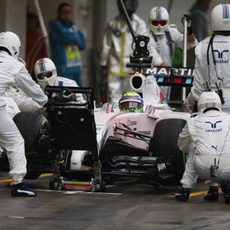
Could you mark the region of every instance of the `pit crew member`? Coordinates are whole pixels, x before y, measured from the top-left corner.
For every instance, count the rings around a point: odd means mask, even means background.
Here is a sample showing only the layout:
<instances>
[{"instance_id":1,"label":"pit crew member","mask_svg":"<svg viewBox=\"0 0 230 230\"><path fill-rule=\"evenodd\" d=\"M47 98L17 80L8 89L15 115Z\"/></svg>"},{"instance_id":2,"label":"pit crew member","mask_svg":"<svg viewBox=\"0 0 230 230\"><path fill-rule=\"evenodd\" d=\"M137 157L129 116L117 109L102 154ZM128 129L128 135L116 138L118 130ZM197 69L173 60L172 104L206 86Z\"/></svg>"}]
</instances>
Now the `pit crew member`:
<instances>
[{"instance_id":1,"label":"pit crew member","mask_svg":"<svg viewBox=\"0 0 230 230\"><path fill-rule=\"evenodd\" d=\"M201 178L209 181L209 189L207 194L204 198L204 200L211 201L217 201L219 196L218 189L218 183L220 184L224 193L225 201L226 203L230 203L230 153L229 149L230 137L230 115L221 111L221 101L217 93L211 91L202 93L198 101L198 114L190 118L181 133L178 140L178 145L181 151L185 152L189 152L189 157L186 164L186 168L183 177L181 181L182 189L174 195L176 199L182 201L187 201L191 190L195 185L198 176Z\"/></svg>"},{"instance_id":2,"label":"pit crew member","mask_svg":"<svg viewBox=\"0 0 230 230\"><path fill-rule=\"evenodd\" d=\"M178 46L179 48L183 49L183 34L176 29L170 26L169 21L169 15L167 10L163 7L154 7L149 14L149 30L144 34L150 37L150 41L148 44L148 48L150 52L150 56L154 56L155 49L161 57L166 66L172 66L172 61L175 50ZM191 19L187 14L185 16L188 22L188 35L187 39L188 45L188 49L194 48L197 44L197 40L192 30L191 23ZM162 87L164 97L168 100L170 96L170 87Z\"/></svg>"},{"instance_id":3,"label":"pit crew member","mask_svg":"<svg viewBox=\"0 0 230 230\"><path fill-rule=\"evenodd\" d=\"M230 114L230 73L229 69L230 53L229 44L230 46L230 4L219 4L213 8L211 15L211 24L213 32L212 36L208 37L199 43L195 50L196 58L194 74L194 80L192 89L190 94L189 94L185 103L185 107L188 112L192 112L195 104L199 97L202 92L208 87L213 90L217 91L221 99L222 103L222 110Z\"/></svg>"},{"instance_id":4,"label":"pit crew member","mask_svg":"<svg viewBox=\"0 0 230 230\"><path fill-rule=\"evenodd\" d=\"M7 31L9 32L1 32L0 35L0 91L1 97L7 97L6 93L7 89L11 86L19 87L37 102L41 105L45 105L48 100L47 96L43 93L42 89L33 81L28 72L23 61L18 57L20 50L21 42L18 36L15 33ZM12 184L13 187L12 192L12 196L36 196L36 192L27 187L27 186L23 181L24 175L25 177L27 171L26 166L26 162L24 145L24 141L20 133L9 114L7 114L4 108L4 104L1 103L1 113L2 121L1 123L0 146L6 149L7 154L9 161L10 167L10 171L9 173L12 177L14 181Z\"/></svg>"},{"instance_id":5,"label":"pit crew member","mask_svg":"<svg viewBox=\"0 0 230 230\"><path fill-rule=\"evenodd\" d=\"M43 59L39 59L35 64L34 69L35 76L39 85L40 85L43 90L45 90L45 88L47 85L52 86L67 86L78 87L77 83L73 80L63 77L57 76L57 72L56 67L52 60L48 58L41 58ZM74 94L70 95L64 95L65 98L68 99L75 101L79 103L84 103L85 101L83 98L82 94Z\"/></svg>"}]
</instances>

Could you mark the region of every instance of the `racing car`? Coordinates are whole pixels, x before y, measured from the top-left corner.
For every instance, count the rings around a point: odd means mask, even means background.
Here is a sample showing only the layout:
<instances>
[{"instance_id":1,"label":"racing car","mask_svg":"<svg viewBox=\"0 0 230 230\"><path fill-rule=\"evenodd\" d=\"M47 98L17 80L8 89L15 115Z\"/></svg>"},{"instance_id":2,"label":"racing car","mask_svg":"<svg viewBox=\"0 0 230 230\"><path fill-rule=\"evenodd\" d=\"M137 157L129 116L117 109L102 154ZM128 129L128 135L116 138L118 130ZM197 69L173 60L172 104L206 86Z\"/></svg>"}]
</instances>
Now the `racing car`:
<instances>
[{"instance_id":1,"label":"racing car","mask_svg":"<svg viewBox=\"0 0 230 230\"><path fill-rule=\"evenodd\" d=\"M117 177L134 177L151 182L155 182L166 185L174 185L178 184L184 171L185 161L185 155L178 149L177 144L178 137L190 114L182 112L175 112L166 104L162 104L160 92L158 84L165 85L191 86L193 77L192 69L174 69L169 72L169 68L159 68L154 70L155 74L150 74L146 76L139 74L134 74L130 79L130 85L132 90L141 94L144 102L144 112L121 112L116 104L106 103L101 110L95 112L95 117L97 129L97 138L99 149L99 155L102 166L102 174L104 178Z\"/></svg>"}]
</instances>

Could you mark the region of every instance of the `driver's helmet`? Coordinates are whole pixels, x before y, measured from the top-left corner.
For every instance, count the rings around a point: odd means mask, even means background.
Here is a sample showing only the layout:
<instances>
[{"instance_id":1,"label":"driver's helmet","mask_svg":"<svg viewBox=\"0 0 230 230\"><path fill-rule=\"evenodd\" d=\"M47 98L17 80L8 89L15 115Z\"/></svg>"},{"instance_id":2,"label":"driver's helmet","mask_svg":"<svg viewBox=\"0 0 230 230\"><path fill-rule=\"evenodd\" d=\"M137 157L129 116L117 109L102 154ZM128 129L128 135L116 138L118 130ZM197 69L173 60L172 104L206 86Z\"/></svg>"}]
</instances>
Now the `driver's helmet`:
<instances>
[{"instance_id":1,"label":"driver's helmet","mask_svg":"<svg viewBox=\"0 0 230 230\"><path fill-rule=\"evenodd\" d=\"M135 92L124 92L120 100L119 101L119 105L120 111L127 112L143 112L143 100L139 94Z\"/></svg>"}]
</instances>

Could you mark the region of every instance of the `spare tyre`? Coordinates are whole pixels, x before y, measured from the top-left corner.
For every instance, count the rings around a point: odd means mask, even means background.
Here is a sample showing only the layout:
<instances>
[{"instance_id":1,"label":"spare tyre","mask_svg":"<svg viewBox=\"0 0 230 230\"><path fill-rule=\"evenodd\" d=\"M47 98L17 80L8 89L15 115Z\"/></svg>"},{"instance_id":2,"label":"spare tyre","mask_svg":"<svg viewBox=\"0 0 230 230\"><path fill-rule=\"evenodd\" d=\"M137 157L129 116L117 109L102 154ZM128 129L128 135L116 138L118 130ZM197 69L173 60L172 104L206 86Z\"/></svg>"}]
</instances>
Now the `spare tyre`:
<instances>
[{"instance_id":1,"label":"spare tyre","mask_svg":"<svg viewBox=\"0 0 230 230\"><path fill-rule=\"evenodd\" d=\"M177 145L178 137L182 130L185 125L186 121L182 119L178 119L172 118L174 119L168 119L160 120L157 124L155 128L153 138L151 142L150 148L154 155L157 156L163 157L168 160L171 164L170 163L171 167L170 170L174 177L167 180L161 182L161 184L166 185L178 185L180 181L181 177L182 178L185 167L185 159L184 155L179 149Z\"/></svg>"}]
</instances>

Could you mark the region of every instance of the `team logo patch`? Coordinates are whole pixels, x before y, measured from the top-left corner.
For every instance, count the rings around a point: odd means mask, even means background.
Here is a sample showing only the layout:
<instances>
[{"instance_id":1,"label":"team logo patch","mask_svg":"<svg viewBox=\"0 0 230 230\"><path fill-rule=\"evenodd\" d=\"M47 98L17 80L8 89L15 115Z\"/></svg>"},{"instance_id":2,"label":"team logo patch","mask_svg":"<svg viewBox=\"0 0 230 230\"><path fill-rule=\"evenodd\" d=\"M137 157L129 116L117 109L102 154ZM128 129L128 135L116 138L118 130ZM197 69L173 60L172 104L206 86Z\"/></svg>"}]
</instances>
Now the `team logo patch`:
<instances>
[{"instance_id":1,"label":"team logo patch","mask_svg":"<svg viewBox=\"0 0 230 230\"><path fill-rule=\"evenodd\" d=\"M220 126L220 128L216 126L219 125L221 122L222 124L222 121L218 121L214 122L206 121L205 123L211 126L210 127L210 128L205 130L206 132L210 132L215 133L223 131L223 130Z\"/></svg>"}]
</instances>

